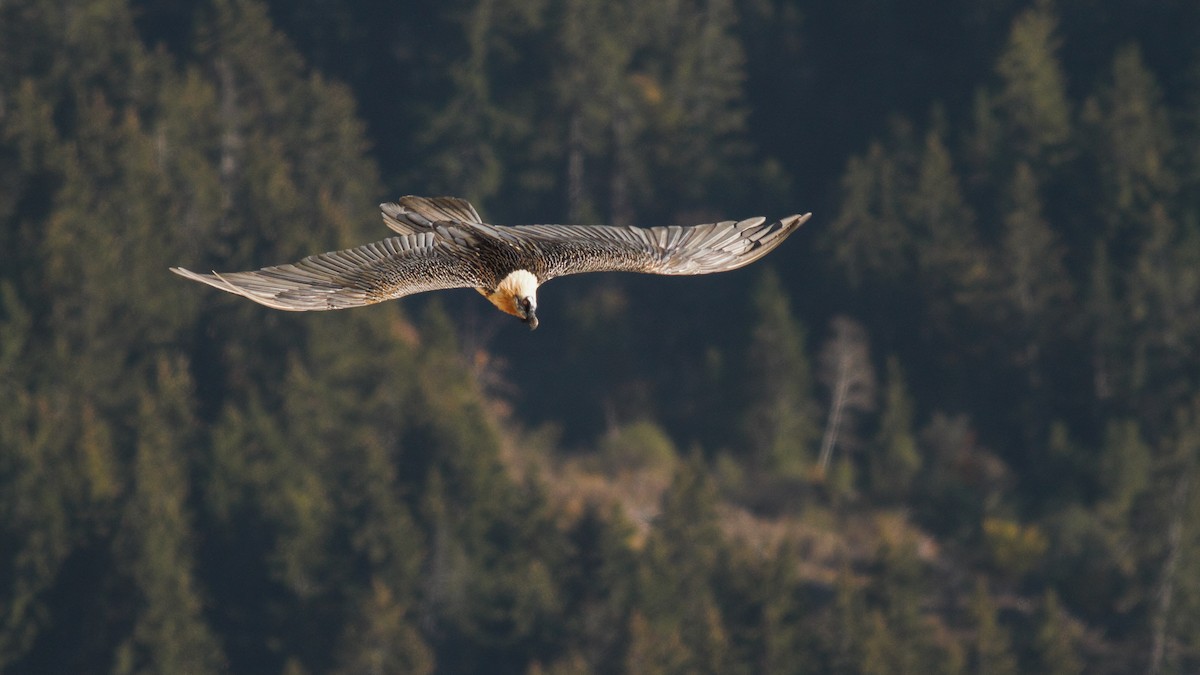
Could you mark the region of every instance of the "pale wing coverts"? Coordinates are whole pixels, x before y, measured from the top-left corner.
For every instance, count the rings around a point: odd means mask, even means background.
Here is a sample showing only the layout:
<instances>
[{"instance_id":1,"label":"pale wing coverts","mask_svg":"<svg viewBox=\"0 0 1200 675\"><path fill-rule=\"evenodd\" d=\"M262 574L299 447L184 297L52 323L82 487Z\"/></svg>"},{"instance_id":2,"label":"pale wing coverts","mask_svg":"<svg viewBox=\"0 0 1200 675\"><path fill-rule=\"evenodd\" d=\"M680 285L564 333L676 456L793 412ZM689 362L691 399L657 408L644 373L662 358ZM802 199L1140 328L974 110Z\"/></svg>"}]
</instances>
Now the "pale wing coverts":
<instances>
[{"instance_id":1,"label":"pale wing coverts","mask_svg":"<svg viewBox=\"0 0 1200 675\"><path fill-rule=\"evenodd\" d=\"M763 257L810 217L807 213L768 223L762 218L697 225L646 228L564 225L496 226L482 223L474 208L462 199L405 197L398 204L381 204L385 225L402 235L355 248L314 255L294 263L245 272L201 274L174 267L176 273L278 309L297 311L337 309L369 304L431 290L473 286L488 296L510 272L524 269L536 276L539 284L555 277L585 272L620 271L675 275L704 274L736 269Z\"/></svg>"}]
</instances>

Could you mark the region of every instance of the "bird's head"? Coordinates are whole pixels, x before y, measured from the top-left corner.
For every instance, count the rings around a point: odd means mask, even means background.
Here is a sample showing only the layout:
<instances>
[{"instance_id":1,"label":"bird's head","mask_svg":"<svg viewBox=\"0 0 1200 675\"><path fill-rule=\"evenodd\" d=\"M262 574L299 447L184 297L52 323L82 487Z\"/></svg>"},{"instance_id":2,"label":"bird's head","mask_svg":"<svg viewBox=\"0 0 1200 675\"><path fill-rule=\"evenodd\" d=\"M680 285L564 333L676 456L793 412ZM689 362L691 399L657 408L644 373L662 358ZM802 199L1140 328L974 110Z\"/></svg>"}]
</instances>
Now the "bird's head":
<instances>
[{"instance_id":1,"label":"bird's head","mask_svg":"<svg viewBox=\"0 0 1200 675\"><path fill-rule=\"evenodd\" d=\"M525 270L516 270L508 275L499 283L495 292L488 296L494 305L502 311L517 317L529 326L531 330L536 329L539 323L536 313L537 307L537 301L536 294L538 283L536 276Z\"/></svg>"}]
</instances>

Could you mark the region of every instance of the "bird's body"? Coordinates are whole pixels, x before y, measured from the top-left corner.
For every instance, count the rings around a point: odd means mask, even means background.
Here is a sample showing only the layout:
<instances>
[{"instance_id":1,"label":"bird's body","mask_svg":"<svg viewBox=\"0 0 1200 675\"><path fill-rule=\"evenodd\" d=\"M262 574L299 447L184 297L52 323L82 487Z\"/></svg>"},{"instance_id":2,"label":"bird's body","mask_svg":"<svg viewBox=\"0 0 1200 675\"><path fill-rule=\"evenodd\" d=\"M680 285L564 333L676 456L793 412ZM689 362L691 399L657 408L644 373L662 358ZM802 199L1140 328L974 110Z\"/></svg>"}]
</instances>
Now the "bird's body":
<instances>
[{"instance_id":1,"label":"bird's body","mask_svg":"<svg viewBox=\"0 0 1200 675\"><path fill-rule=\"evenodd\" d=\"M485 224L467 201L455 198L404 197L397 203L381 204L384 223L399 235L355 248L314 255L294 263L245 272L199 274L180 268L171 268L177 274L250 299L270 307L292 311L331 310L376 303L425 291L468 287L476 289L500 309L521 319L536 329L536 287L555 277L585 272L620 271L675 275L704 274L735 269L761 258L807 220L810 214L797 215L766 224L763 218L698 225L647 228L563 225L500 226Z\"/></svg>"}]
</instances>

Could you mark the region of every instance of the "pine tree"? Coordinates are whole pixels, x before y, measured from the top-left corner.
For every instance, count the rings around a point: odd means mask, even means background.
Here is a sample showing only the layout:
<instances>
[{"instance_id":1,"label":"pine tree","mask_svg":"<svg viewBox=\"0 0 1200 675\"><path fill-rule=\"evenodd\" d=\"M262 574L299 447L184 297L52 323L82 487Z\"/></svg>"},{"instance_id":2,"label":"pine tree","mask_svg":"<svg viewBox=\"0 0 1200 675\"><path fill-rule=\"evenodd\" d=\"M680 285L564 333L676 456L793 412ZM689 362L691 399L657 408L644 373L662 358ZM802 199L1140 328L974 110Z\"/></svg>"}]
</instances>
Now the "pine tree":
<instances>
[{"instance_id":1,"label":"pine tree","mask_svg":"<svg viewBox=\"0 0 1200 675\"><path fill-rule=\"evenodd\" d=\"M1071 111L1066 91L1065 76L1057 55L1059 40L1056 34L1058 22L1049 0L1040 0L1034 6L1022 12L1014 19L1007 43L995 67L1002 81L1002 88L996 101L1009 143L1015 151L1017 161L1051 164L1060 161L1071 130Z\"/></svg>"},{"instance_id":2,"label":"pine tree","mask_svg":"<svg viewBox=\"0 0 1200 675\"><path fill-rule=\"evenodd\" d=\"M827 245L834 259L843 270L851 286L859 287L869 282L889 284L910 278L913 271L912 252L912 233L904 219L902 200L907 191L905 168L878 141L872 143L865 157L851 157L841 180L840 189L842 200L838 216L831 226Z\"/></svg>"},{"instance_id":3,"label":"pine tree","mask_svg":"<svg viewBox=\"0 0 1200 675\"><path fill-rule=\"evenodd\" d=\"M406 608L399 604L392 590L380 579L373 579L366 597L362 600L358 614L350 620L341 642L342 656L336 672L351 674L372 674L401 673L426 674L434 672L433 655L415 627L406 618Z\"/></svg>"},{"instance_id":4,"label":"pine tree","mask_svg":"<svg viewBox=\"0 0 1200 675\"><path fill-rule=\"evenodd\" d=\"M901 658L899 653L902 648L897 642L896 638L889 629L887 621L882 612L875 610L868 613L865 620L860 671L864 675L884 675L888 673L912 673L911 666Z\"/></svg>"},{"instance_id":5,"label":"pine tree","mask_svg":"<svg viewBox=\"0 0 1200 675\"><path fill-rule=\"evenodd\" d=\"M568 643L581 655L596 673L615 672L625 657L623 651L626 628L632 627L631 610L634 600L638 561L630 543L634 530L621 511L615 507L605 514L595 506L588 506L580 517L573 523L568 535L571 545L570 555L566 562L562 587L566 599L562 612L568 624L566 631Z\"/></svg>"},{"instance_id":6,"label":"pine tree","mask_svg":"<svg viewBox=\"0 0 1200 675\"><path fill-rule=\"evenodd\" d=\"M420 140L427 150L426 170L433 175L425 179L434 193L459 195L481 206L499 191L511 161L506 161L505 152L510 143L515 147L527 140L531 131L521 117L505 108L503 101L515 92L504 91L508 85L497 76L498 67L514 57L511 42L532 29L540 21L541 3L516 0L481 0L456 9L454 14L460 22L459 33L462 43L448 72L452 94L446 104L429 113L429 121Z\"/></svg>"},{"instance_id":7,"label":"pine tree","mask_svg":"<svg viewBox=\"0 0 1200 675\"><path fill-rule=\"evenodd\" d=\"M1151 448L1144 438L1138 422L1130 419L1113 419L1107 425L1097 473L1102 495L1102 512L1119 522L1124 520L1135 501L1150 484L1153 458Z\"/></svg>"},{"instance_id":8,"label":"pine tree","mask_svg":"<svg viewBox=\"0 0 1200 675\"><path fill-rule=\"evenodd\" d=\"M1063 265L1063 249L1056 234L1044 218L1034 171L1025 163L1018 165L1011 187L1010 210L1004 224L1005 228L1001 251L1002 261L1000 288L1002 305L1006 318L1000 320L1011 325L1016 331L1012 348L1014 361L1027 372L1030 385L1036 387L1042 384L1042 354L1063 322L1071 317L1064 312L1068 300L1073 294L1072 284Z\"/></svg>"},{"instance_id":9,"label":"pine tree","mask_svg":"<svg viewBox=\"0 0 1200 675\"><path fill-rule=\"evenodd\" d=\"M885 499L903 499L908 493L922 462L914 430L914 403L908 390L898 359L893 356L887 359L887 374L878 434L876 438L874 452L868 457L870 486L875 494Z\"/></svg>"},{"instance_id":10,"label":"pine tree","mask_svg":"<svg viewBox=\"0 0 1200 675\"><path fill-rule=\"evenodd\" d=\"M761 466L785 476L798 476L811 461L810 456L818 434L811 368L806 352L804 328L793 315L779 278L773 271L763 272L752 297L757 318L748 353L749 361L745 368L748 406L743 419L743 429L754 457Z\"/></svg>"},{"instance_id":11,"label":"pine tree","mask_svg":"<svg viewBox=\"0 0 1200 675\"><path fill-rule=\"evenodd\" d=\"M1011 652L1011 643L1008 631L999 624L995 605L984 578L980 577L976 579L974 591L970 599L969 610L974 631L971 648L970 671L982 675L1015 675L1018 671L1017 664Z\"/></svg>"},{"instance_id":12,"label":"pine tree","mask_svg":"<svg viewBox=\"0 0 1200 675\"><path fill-rule=\"evenodd\" d=\"M625 672L649 675L679 675L696 672L692 658L680 635L677 627L667 628L656 627L642 614L635 612L630 616L629 630L629 645L624 666Z\"/></svg>"},{"instance_id":13,"label":"pine tree","mask_svg":"<svg viewBox=\"0 0 1200 675\"><path fill-rule=\"evenodd\" d=\"M1173 165L1172 150L1177 144L1160 88L1153 75L1147 68L1137 47L1130 45L1119 50L1113 60L1110 83L1085 102L1081 117L1095 136L1092 142L1105 188L1103 193L1111 208L1102 209L1100 216L1105 219L1108 230L1106 234L1111 238L1130 226L1130 219L1144 224L1150 205L1174 197L1179 182Z\"/></svg>"},{"instance_id":14,"label":"pine tree","mask_svg":"<svg viewBox=\"0 0 1200 675\"><path fill-rule=\"evenodd\" d=\"M674 216L663 204L686 205L706 198L705 186L719 183L744 164L744 122L746 113L742 99L744 56L734 31L737 13L729 0L690 0L683 2L631 2L625 0L605 4L569 3L559 19L561 26L556 35L565 56L556 69L557 116L565 121L561 145L565 152L565 197L571 217L606 216L615 224L630 225L639 212L658 218Z\"/></svg>"},{"instance_id":15,"label":"pine tree","mask_svg":"<svg viewBox=\"0 0 1200 675\"><path fill-rule=\"evenodd\" d=\"M75 516L82 505L76 501L84 491L75 468L78 458L72 453L74 420L71 397L60 388L34 387L28 380L7 380L0 387L6 402L0 409L0 480L5 488L0 491L0 538L5 574L0 582L0 600L5 608L0 618L0 664L9 669L20 663L51 619L45 595L56 583L60 570L77 543L80 531ZM4 325L4 338L14 338L17 319ZM10 296L4 311L17 313ZM93 433L99 436L105 432L97 428ZM18 382L28 388L16 389Z\"/></svg>"},{"instance_id":16,"label":"pine tree","mask_svg":"<svg viewBox=\"0 0 1200 675\"><path fill-rule=\"evenodd\" d=\"M1037 671L1046 675L1078 675L1084 671L1084 665L1075 645L1077 630L1071 622L1070 618L1062 608L1057 595L1052 589L1048 589L1043 596L1038 610L1037 625L1037 632L1034 639L1034 647L1036 655Z\"/></svg>"},{"instance_id":17,"label":"pine tree","mask_svg":"<svg viewBox=\"0 0 1200 675\"><path fill-rule=\"evenodd\" d=\"M646 559L639 585L639 603L649 627L668 641L678 639L683 650L673 648L667 653L678 659L687 654L685 665L689 672L726 673L729 666L729 635L713 589L714 579L725 556L725 541L718 524L716 511L717 493L698 452L680 467L671 485L663 496L662 510L655 522L651 537L646 546Z\"/></svg>"},{"instance_id":18,"label":"pine tree","mask_svg":"<svg viewBox=\"0 0 1200 675\"><path fill-rule=\"evenodd\" d=\"M637 25L631 5L623 2L599 3L576 1L567 3L558 35L565 58L558 64L555 75L558 104L564 107L567 115L565 144L566 160L565 193L568 217L574 222L592 222L602 218L601 209L614 197L623 199L621 218L628 218L629 201L630 160L633 139L645 124L631 112L633 91L627 76L637 40L612 30L597 30L597 26ZM600 193L592 174L601 172L599 166L610 142L616 147L611 151L625 160L613 169L622 175L613 179L625 193L622 197L615 186L611 195Z\"/></svg>"},{"instance_id":19,"label":"pine tree","mask_svg":"<svg viewBox=\"0 0 1200 675\"><path fill-rule=\"evenodd\" d=\"M1184 228L1163 208L1156 205L1151 210L1148 232L1130 271L1126 304L1134 332L1130 346L1131 385L1138 396L1132 402L1148 423L1164 424L1174 409L1195 387L1194 379L1184 364L1195 351L1194 337L1200 322L1197 300L1200 296L1200 235L1189 228Z\"/></svg>"},{"instance_id":20,"label":"pine tree","mask_svg":"<svg viewBox=\"0 0 1200 675\"><path fill-rule=\"evenodd\" d=\"M906 218L915 225L916 272L931 321L944 335L963 330L961 310L970 300L970 291L987 272L986 258L978 239L974 215L963 194L950 154L940 133L936 130L928 133L920 162L916 184L906 203Z\"/></svg>"},{"instance_id":21,"label":"pine tree","mask_svg":"<svg viewBox=\"0 0 1200 675\"><path fill-rule=\"evenodd\" d=\"M202 596L195 574L191 519L187 506L189 488L186 465L181 462L193 424L188 407L190 384L183 364L162 357L157 364L157 379L140 400L139 430L129 499L123 512L117 557L134 582L136 605L131 633L117 649L115 671L121 673L185 672L192 673L221 672L225 666L219 643L204 618Z\"/></svg>"},{"instance_id":22,"label":"pine tree","mask_svg":"<svg viewBox=\"0 0 1200 675\"><path fill-rule=\"evenodd\" d=\"M1097 242L1094 246L1094 251L1090 272L1090 281L1085 300L1085 313L1091 341L1091 360L1093 396L1097 402L1109 402L1122 388L1122 382L1128 381L1129 368L1123 361L1124 342L1129 322L1118 297L1116 272L1105 242Z\"/></svg>"}]
</instances>

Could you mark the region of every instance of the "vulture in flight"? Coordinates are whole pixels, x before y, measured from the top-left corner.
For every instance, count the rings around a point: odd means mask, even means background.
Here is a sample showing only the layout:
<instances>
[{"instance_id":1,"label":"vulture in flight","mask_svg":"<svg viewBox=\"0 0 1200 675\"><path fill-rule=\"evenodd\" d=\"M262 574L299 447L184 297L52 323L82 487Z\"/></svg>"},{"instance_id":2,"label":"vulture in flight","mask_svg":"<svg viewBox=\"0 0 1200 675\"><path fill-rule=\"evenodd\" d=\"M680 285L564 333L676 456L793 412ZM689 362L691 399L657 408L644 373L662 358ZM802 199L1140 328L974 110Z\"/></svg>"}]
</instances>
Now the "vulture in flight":
<instances>
[{"instance_id":1,"label":"vulture in flight","mask_svg":"<svg viewBox=\"0 0 1200 675\"><path fill-rule=\"evenodd\" d=\"M794 215L769 223L762 217L697 225L643 228L606 226L552 225L502 226L485 224L468 201L451 197L428 198L410 196L380 206L385 224L399 235L359 247L310 256L294 263L241 272L200 274L181 268L171 268L175 273L276 309L295 311L330 310L365 305L427 291L467 287L476 289L499 309L520 319L534 330L538 325L536 290L542 284L558 276L588 272L619 271L671 275L707 274L737 269L765 256L812 215Z\"/></svg>"}]
</instances>

